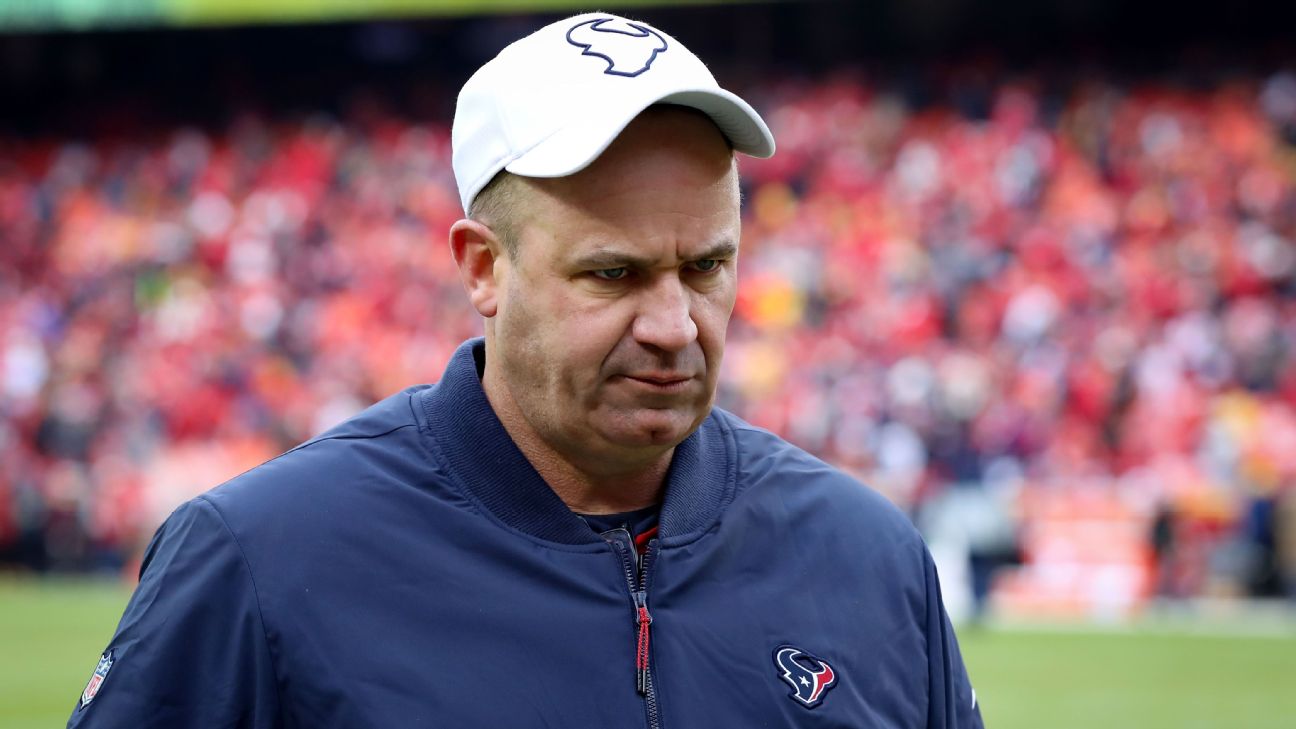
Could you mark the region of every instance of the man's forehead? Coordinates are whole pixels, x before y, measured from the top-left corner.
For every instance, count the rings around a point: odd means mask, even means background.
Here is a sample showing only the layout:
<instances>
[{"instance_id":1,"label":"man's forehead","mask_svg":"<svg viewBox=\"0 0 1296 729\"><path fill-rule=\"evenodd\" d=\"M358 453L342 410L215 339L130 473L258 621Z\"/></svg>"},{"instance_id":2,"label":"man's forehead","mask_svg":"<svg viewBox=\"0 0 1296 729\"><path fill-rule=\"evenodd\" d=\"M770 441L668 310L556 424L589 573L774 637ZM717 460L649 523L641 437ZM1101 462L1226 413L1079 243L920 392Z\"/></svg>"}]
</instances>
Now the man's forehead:
<instances>
[{"instance_id":1,"label":"man's forehead","mask_svg":"<svg viewBox=\"0 0 1296 729\"><path fill-rule=\"evenodd\" d=\"M678 190L641 190L634 186L570 195L556 181L523 179L516 188L520 203L517 209L526 211L519 220L523 240L533 237L552 240L560 243L552 253L554 257L569 260L597 255L607 258L612 256L660 259L691 258L710 252L725 252L736 249L741 225L737 184L731 192L716 184L707 189L693 189L681 195Z\"/></svg>"}]
</instances>

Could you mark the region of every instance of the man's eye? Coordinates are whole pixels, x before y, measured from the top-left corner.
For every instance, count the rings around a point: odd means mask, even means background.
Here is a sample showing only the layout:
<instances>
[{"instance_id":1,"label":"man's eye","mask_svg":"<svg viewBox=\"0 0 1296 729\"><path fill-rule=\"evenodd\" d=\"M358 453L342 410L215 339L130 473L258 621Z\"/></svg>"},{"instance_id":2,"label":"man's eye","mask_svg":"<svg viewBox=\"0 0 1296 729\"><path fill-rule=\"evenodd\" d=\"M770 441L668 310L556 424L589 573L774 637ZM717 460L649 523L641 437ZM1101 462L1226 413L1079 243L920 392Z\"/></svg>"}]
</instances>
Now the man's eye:
<instances>
[{"instance_id":1,"label":"man's eye","mask_svg":"<svg viewBox=\"0 0 1296 729\"><path fill-rule=\"evenodd\" d=\"M616 268L602 269L596 270L592 272L595 277L602 280L611 281L621 280L628 275L628 269L625 267L618 267Z\"/></svg>"},{"instance_id":2,"label":"man's eye","mask_svg":"<svg viewBox=\"0 0 1296 729\"><path fill-rule=\"evenodd\" d=\"M720 259L702 259L693 263L693 267L698 271L704 273L713 271L720 267L721 263Z\"/></svg>"}]
</instances>

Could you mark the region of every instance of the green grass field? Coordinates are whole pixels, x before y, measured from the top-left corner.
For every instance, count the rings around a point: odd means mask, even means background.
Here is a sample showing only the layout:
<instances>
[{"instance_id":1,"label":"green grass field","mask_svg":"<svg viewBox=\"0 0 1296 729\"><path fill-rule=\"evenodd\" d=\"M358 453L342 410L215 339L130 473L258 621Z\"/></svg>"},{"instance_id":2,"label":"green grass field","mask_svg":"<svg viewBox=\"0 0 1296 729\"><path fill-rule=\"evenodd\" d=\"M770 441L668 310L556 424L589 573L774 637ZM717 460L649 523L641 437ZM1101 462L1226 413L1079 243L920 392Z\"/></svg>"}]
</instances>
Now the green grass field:
<instances>
[{"instance_id":1,"label":"green grass field","mask_svg":"<svg viewBox=\"0 0 1296 729\"><path fill-rule=\"evenodd\" d=\"M1171 729L1218 728L1237 729L1288 729L1296 725L1296 631L1289 620L1258 631L1252 621L1203 624L1179 621L1123 630L1005 627L961 630L961 641L988 727L995 729ZM7 729L62 727L112 631L129 594L119 585L85 581L0 581L0 727Z\"/></svg>"}]
</instances>

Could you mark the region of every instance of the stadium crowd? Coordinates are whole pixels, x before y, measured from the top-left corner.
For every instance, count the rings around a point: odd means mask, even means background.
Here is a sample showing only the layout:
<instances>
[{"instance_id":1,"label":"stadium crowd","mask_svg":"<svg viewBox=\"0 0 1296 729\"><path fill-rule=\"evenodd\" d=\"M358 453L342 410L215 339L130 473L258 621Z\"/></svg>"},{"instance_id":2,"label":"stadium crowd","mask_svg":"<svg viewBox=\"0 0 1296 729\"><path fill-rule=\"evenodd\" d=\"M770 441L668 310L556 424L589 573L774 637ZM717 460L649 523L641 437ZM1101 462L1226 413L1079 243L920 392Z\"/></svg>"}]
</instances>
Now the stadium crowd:
<instances>
[{"instance_id":1,"label":"stadium crowd","mask_svg":"<svg viewBox=\"0 0 1296 729\"><path fill-rule=\"evenodd\" d=\"M767 115L781 148L772 160L742 160L746 201L739 299L730 331L720 403L856 474L913 512L960 484L975 484L1020 509L1025 493L1080 489L1115 493L1152 524L1156 513L1175 513L1178 545L1198 534L1207 548L1163 590L1184 595L1209 590L1216 575L1250 565L1254 590L1278 592L1296 566L1292 505L1296 469L1296 75L1280 73L1196 88L1095 78L1059 93L1028 77L1000 80L924 103L850 75L814 82L772 82L744 93ZM119 569L136 556L154 527L176 503L289 447L395 390L436 377L455 346L481 329L452 270L444 231L461 214L451 178L447 120L410 119L372 102L346 115L279 118L245 114L224 129L149 129L76 139L0 139L0 558L35 569Z\"/></svg>"}]
</instances>

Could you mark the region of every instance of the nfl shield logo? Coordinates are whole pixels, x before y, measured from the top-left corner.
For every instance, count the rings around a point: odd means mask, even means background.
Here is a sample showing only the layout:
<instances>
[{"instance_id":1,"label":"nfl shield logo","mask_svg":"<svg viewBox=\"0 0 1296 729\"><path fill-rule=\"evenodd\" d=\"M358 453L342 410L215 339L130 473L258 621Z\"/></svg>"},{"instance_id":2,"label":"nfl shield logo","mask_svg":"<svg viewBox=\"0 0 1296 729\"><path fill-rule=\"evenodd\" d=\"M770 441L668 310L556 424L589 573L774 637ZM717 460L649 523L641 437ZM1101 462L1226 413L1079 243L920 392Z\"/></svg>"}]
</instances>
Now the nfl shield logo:
<instances>
[{"instance_id":1,"label":"nfl shield logo","mask_svg":"<svg viewBox=\"0 0 1296 729\"><path fill-rule=\"evenodd\" d=\"M80 703L83 708L90 703L96 696L101 688L106 677L114 662L112 651L109 651L101 656L101 658L93 674L82 693Z\"/></svg>"}]
</instances>

